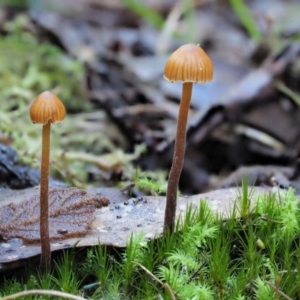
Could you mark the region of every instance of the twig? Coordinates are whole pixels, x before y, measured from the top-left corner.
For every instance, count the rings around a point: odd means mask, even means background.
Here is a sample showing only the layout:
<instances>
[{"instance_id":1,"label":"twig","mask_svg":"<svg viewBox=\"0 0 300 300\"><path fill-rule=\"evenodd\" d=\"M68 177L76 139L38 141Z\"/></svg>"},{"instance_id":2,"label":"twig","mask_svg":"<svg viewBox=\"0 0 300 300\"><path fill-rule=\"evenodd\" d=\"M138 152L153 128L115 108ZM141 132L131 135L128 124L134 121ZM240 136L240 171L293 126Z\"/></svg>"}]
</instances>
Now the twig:
<instances>
[{"instance_id":1,"label":"twig","mask_svg":"<svg viewBox=\"0 0 300 300\"><path fill-rule=\"evenodd\" d=\"M28 291L24 291L10 295L2 297L1 300L6 300L15 299L21 297L23 297L29 295L48 295L60 297L68 299L79 300L87 300L87 299L82 297L73 295L68 293L58 291L50 290L26 290Z\"/></svg>"},{"instance_id":2,"label":"twig","mask_svg":"<svg viewBox=\"0 0 300 300\"><path fill-rule=\"evenodd\" d=\"M187 284L189 284L200 271L204 266L206 263L206 261L203 261L201 265L197 268L189 278L186 283Z\"/></svg>"},{"instance_id":3,"label":"twig","mask_svg":"<svg viewBox=\"0 0 300 300\"><path fill-rule=\"evenodd\" d=\"M294 300L288 296L280 290L277 289L276 286L271 283L267 281L265 283L268 285L283 297L288 300Z\"/></svg>"},{"instance_id":4,"label":"twig","mask_svg":"<svg viewBox=\"0 0 300 300\"><path fill-rule=\"evenodd\" d=\"M176 300L176 298L173 291L172 290L169 284L165 283L164 283L159 279L151 272L145 267L139 263L134 261L131 262L136 265L137 265L142 269L153 279L163 286L169 293L172 300Z\"/></svg>"},{"instance_id":5,"label":"twig","mask_svg":"<svg viewBox=\"0 0 300 300\"><path fill-rule=\"evenodd\" d=\"M275 292L276 300L279 300L280 296L279 292L278 292L279 290L279 286L281 278L277 275L275 278L275 285L276 289Z\"/></svg>"},{"instance_id":6,"label":"twig","mask_svg":"<svg viewBox=\"0 0 300 300\"><path fill-rule=\"evenodd\" d=\"M134 187L135 187L135 183L130 183L128 184L124 187L121 189L119 190L124 193L124 192L129 191Z\"/></svg>"}]
</instances>

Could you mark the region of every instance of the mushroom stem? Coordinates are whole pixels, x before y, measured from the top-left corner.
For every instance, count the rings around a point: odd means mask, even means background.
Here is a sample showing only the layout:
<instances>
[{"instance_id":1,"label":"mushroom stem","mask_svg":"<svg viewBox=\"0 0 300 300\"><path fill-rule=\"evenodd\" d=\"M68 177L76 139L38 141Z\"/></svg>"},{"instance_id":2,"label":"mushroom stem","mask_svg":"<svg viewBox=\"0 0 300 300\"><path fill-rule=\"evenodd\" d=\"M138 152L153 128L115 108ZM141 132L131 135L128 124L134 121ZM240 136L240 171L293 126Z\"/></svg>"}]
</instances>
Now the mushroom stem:
<instances>
[{"instance_id":1,"label":"mushroom stem","mask_svg":"<svg viewBox=\"0 0 300 300\"><path fill-rule=\"evenodd\" d=\"M188 82L184 83L183 82L182 97L180 104L177 125L177 129L175 141L175 146L173 160L168 180L168 185L166 199L166 203L164 221L164 230L174 231L175 218L177 202L177 192L179 181L183 166L184 160L185 149L186 141L186 131L189 108L192 94L192 90L193 82Z\"/></svg>"},{"instance_id":2,"label":"mushroom stem","mask_svg":"<svg viewBox=\"0 0 300 300\"><path fill-rule=\"evenodd\" d=\"M48 202L49 177L49 167L50 145L50 133L51 123L50 121L43 126L42 137L42 147L41 170L40 193L40 228L41 250L41 259L40 263L42 268L47 269L50 265L51 254L50 245L49 230L48 215L49 211Z\"/></svg>"}]
</instances>

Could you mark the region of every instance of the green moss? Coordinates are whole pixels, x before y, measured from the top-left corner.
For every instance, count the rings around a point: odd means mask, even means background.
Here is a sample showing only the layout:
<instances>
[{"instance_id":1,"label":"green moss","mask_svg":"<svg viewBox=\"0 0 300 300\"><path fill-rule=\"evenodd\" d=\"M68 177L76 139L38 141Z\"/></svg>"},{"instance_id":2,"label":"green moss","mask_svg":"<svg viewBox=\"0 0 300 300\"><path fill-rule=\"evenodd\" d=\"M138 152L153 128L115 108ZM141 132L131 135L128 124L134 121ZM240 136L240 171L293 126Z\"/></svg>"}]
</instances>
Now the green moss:
<instances>
[{"instance_id":1,"label":"green moss","mask_svg":"<svg viewBox=\"0 0 300 300\"><path fill-rule=\"evenodd\" d=\"M41 275L32 273L26 280L10 279L0 285L0 295L4 296L22 290L37 288L55 289L83 295L92 299L172 299L172 294L177 299L194 299L247 300L254 299L267 300L280 298L273 287L277 287L291 299L298 299L300 295L299 272L300 263L299 230L297 226L300 218L299 201L292 190L255 196L246 195L247 188L243 187L244 204L237 198L237 211L243 211L240 206L245 204L246 200L251 203L253 209L242 217L237 217L234 211L226 222L213 212L203 200L198 209L189 207L184 217L173 234L168 233L155 240L147 241L143 235L132 236L124 250L120 252L101 245L86 251L86 258L82 259L82 249L80 259L76 259L74 248L71 252L64 252L56 262L50 274ZM286 214L290 208L293 212Z\"/></svg>"},{"instance_id":2,"label":"green moss","mask_svg":"<svg viewBox=\"0 0 300 300\"><path fill-rule=\"evenodd\" d=\"M0 122L0 135L4 140L8 139L19 155L19 162L35 167L39 167L39 162L41 142L41 126L35 125L30 121L29 112L30 103L34 100L37 95L46 90L50 90L56 93L66 106L67 110L67 115L63 123L53 125L51 132L51 174L75 186L82 187L88 183L88 171L90 167L94 168L97 185L101 184L102 178L107 177L118 168L127 168L130 176L134 174L132 163L140 154L143 147L136 147L136 154L126 154L121 150L127 147L126 140L115 125L109 119L103 110L94 111L90 101L85 96L80 83L84 81L84 67L82 63L64 53L61 49L48 43L41 42L31 33L23 29L31 26L27 15L20 14L11 22L6 23L5 28L7 36L0 36ZM110 160L107 165L105 160Z\"/></svg>"},{"instance_id":3,"label":"green moss","mask_svg":"<svg viewBox=\"0 0 300 300\"><path fill-rule=\"evenodd\" d=\"M61 49L48 43L40 42L34 35L29 32L24 31L23 27L29 22L27 16L20 14L11 22L6 23L5 27L8 35L0 37L0 47L1 51L0 62L0 74L1 110L7 112L28 105L36 95L46 90L55 90L61 99L63 99L66 106L69 110L86 110L88 101L84 101L83 91L80 87L84 74L84 68L82 64L64 53Z\"/></svg>"}]
</instances>

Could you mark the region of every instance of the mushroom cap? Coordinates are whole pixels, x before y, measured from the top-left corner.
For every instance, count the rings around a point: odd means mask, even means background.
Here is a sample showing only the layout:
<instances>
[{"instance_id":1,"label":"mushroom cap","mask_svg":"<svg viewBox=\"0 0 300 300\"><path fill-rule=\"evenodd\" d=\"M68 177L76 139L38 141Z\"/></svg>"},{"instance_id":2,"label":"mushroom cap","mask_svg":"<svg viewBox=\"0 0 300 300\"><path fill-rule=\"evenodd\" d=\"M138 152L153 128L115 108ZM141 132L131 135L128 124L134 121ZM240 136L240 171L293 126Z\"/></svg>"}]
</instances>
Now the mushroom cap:
<instances>
[{"instance_id":1,"label":"mushroom cap","mask_svg":"<svg viewBox=\"0 0 300 300\"><path fill-rule=\"evenodd\" d=\"M187 44L182 46L172 53L165 65L164 74L164 78L172 82L178 81L183 83L186 82L203 83L207 82L212 81L213 77L213 63L209 57L202 48L198 45L191 44Z\"/></svg>"},{"instance_id":2,"label":"mushroom cap","mask_svg":"<svg viewBox=\"0 0 300 300\"><path fill-rule=\"evenodd\" d=\"M66 111L64 106L60 99L53 93L48 91L46 91L37 96L37 97L32 104L30 108L30 117L33 123L40 123L45 125L50 121L51 123L55 123L63 121L65 116Z\"/></svg>"}]
</instances>

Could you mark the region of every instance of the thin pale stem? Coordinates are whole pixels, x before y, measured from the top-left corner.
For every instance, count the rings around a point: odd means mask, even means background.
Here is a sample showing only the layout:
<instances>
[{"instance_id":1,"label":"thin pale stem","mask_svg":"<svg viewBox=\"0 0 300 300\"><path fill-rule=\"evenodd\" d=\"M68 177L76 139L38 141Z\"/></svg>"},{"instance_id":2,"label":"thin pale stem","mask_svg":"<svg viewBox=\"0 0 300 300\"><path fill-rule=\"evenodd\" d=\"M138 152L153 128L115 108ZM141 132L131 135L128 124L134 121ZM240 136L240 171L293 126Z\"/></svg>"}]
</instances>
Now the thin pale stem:
<instances>
[{"instance_id":1,"label":"thin pale stem","mask_svg":"<svg viewBox=\"0 0 300 300\"><path fill-rule=\"evenodd\" d=\"M87 300L87 299L82 297L59 291L51 290L26 290L28 291L24 291L7 296L2 297L1 300L11 300L31 295L38 295L53 296L57 297L62 298L77 300Z\"/></svg>"},{"instance_id":2,"label":"thin pale stem","mask_svg":"<svg viewBox=\"0 0 300 300\"><path fill-rule=\"evenodd\" d=\"M171 300L176 300L176 298L173 291L170 286L166 283L163 282L151 272L145 267L141 264L137 262L133 261L132 262L132 263L137 265L142 269L153 279L163 286L169 292Z\"/></svg>"},{"instance_id":3,"label":"thin pale stem","mask_svg":"<svg viewBox=\"0 0 300 300\"><path fill-rule=\"evenodd\" d=\"M164 222L164 231L168 230L173 231L174 229L176 211L177 201L177 193L179 181L183 166L184 160L186 140L186 132L188 115L192 93L192 87L193 83L187 82L188 83L183 83L182 98L180 103L175 142L175 146L173 160L168 180L168 186L166 198L166 204Z\"/></svg>"},{"instance_id":4,"label":"thin pale stem","mask_svg":"<svg viewBox=\"0 0 300 300\"><path fill-rule=\"evenodd\" d=\"M43 126L42 139L42 147L41 170L40 195L40 228L41 250L41 259L40 264L43 269L47 269L50 265L51 254L49 232L49 223L48 216L49 212L48 201L49 179L49 167L50 145L50 136L51 122L49 122Z\"/></svg>"}]
</instances>

